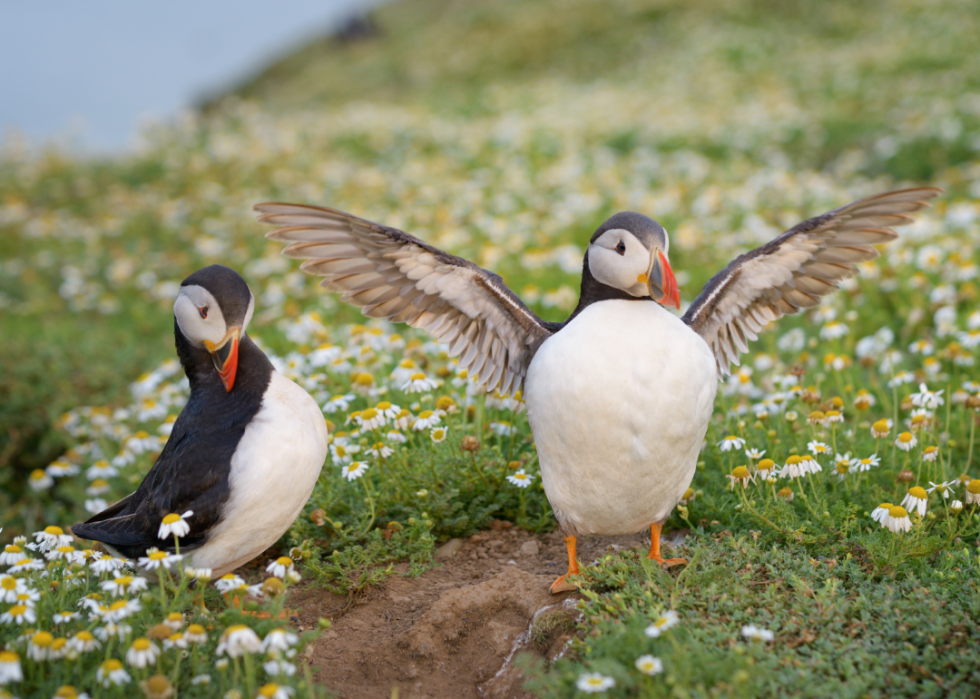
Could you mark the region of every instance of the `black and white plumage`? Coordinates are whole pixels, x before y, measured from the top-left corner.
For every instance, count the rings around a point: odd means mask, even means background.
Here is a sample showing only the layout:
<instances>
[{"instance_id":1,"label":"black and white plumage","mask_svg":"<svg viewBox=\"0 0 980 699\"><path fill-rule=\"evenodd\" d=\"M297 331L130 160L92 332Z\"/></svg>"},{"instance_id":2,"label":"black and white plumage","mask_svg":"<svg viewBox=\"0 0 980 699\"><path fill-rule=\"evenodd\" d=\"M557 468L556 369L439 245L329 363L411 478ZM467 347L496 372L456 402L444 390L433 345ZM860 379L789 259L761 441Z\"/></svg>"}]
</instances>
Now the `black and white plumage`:
<instances>
[{"instance_id":1,"label":"black and white plumage","mask_svg":"<svg viewBox=\"0 0 980 699\"><path fill-rule=\"evenodd\" d=\"M244 280L230 268L214 264L184 279L175 304L175 342L178 356L190 383L191 394L157 460L136 491L71 530L77 537L99 541L112 551L129 559L144 555L149 547L173 551L174 540L157 538L162 518L171 513L194 512L187 520L191 531L181 539L181 553L189 553L194 567L211 569L216 577L254 558L276 541L298 515L310 495L327 453L327 431L320 408L304 390L275 371L269 359L245 333L254 308L254 298Z\"/></svg>"},{"instance_id":2,"label":"black and white plumage","mask_svg":"<svg viewBox=\"0 0 980 699\"><path fill-rule=\"evenodd\" d=\"M578 571L573 551L577 534L623 535L651 525L651 558L660 561L659 528L690 484L711 414L718 380L764 325L780 316L813 306L856 270L855 264L878 255L872 246L895 238L889 227L909 223L911 214L940 192L934 188L916 188L869 197L800 224L769 243L736 259L709 282L682 319L666 311L660 303L679 305L679 294L668 260L669 238L660 224L640 214L625 211L610 218L593 235L584 259L580 301L563 324L541 321L493 274L400 231L332 209L283 203L258 204L259 220L281 227L266 236L289 244L283 254L306 260L300 269L325 277L320 285L343 294L344 301L360 306L366 315L429 329L485 388L506 393L522 388L540 462L543 485L569 546L569 575ZM552 590L570 589L562 575Z\"/></svg>"}]
</instances>

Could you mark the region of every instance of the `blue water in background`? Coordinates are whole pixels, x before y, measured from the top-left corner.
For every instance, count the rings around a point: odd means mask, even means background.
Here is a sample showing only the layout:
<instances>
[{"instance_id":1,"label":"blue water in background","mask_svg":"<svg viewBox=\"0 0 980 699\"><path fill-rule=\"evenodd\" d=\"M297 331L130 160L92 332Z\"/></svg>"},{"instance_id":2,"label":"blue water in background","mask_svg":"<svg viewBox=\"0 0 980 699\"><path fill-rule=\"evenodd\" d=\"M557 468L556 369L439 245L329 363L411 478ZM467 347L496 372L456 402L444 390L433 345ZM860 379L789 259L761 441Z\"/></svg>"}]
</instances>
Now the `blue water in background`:
<instances>
[{"instance_id":1,"label":"blue water in background","mask_svg":"<svg viewBox=\"0 0 980 699\"><path fill-rule=\"evenodd\" d=\"M100 152L120 151L130 143L142 118L166 119L201 98L231 86L297 45L337 29L352 17L380 4L380 0L278 0L272 3L255 0L167 0L163 2L108 0L57 1L1 0L0 5L0 133L16 129L35 145L54 140L81 150Z\"/></svg>"}]
</instances>

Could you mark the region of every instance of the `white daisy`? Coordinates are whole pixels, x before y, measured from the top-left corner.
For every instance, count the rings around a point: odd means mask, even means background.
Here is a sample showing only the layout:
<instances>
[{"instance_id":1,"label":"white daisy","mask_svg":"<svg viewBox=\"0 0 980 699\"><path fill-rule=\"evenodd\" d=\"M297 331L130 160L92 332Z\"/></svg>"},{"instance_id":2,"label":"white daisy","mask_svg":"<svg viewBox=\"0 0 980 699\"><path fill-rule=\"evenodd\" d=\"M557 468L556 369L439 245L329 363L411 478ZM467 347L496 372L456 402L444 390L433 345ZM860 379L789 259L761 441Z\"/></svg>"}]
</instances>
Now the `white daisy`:
<instances>
[{"instance_id":1,"label":"white daisy","mask_svg":"<svg viewBox=\"0 0 980 699\"><path fill-rule=\"evenodd\" d=\"M10 650L2 650L0 653L0 686L21 682L23 678L19 655L15 652Z\"/></svg>"},{"instance_id":2,"label":"white daisy","mask_svg":"<svg viewBox=\"0 0 980 699\"><path fill-rule=\"evenodd\" d=\"M615 686L615 680L610 677L604 676L598 673L586 673L579 676L576 683L576 687L581 691L588 693L598 693L603 692Z\"/></svg>"},{"instance_id":3,"label":"white daisy","mask_svg":"<svg viewBox=\"0 0 980 699\"><path fill-rule=\"evenodd\" d=\"M366 462L362 462L354 461L344 466L342 470L342 476L344 477L350 482L359 478L366 472L368 465Z\"/></svg>"},{"instance_id":4,"label":"white daisy","mask_svg":"<svg viewBox=\"0 0 980 699\"><path fill-rule=\"evenodd\" d=\"M745 450L745 454L749 459L753 460L757 460L762 458L765 454L767 450L759 450L755 448ZM648 657L647 655L642 657Z\"/></svg>"},{"instance_id":5,"label":"white daisy","mask_svg":"<svg viewBox=\"0 0 980 699\"><path fill-rule=\"evenodd\" d=\"M0 602L12 604L17 601L17 596L29 589L25 580L6 574L0 574Z\"/></svg>"},{"instance_id":6,"label":"white daisy","mask_svg":"<svg viewBox=\"0 0 980 699\"><path fill-rule=\"evenodd\" d=\"M388 458L395 452L383 442L376 442L368 449L368 453L375 458Z\"/></svg>"},{"instance_id":7,"label":"white daisy","mask_svg":"<svg viewBox=\"0 0 980 699\"><path fill-rule=\"evenodd\" d=\"M91 570L96 573L100 574L108 572L116 572L127 566L129 562L125 559L116 557L104 556L96 559L90 566Z\"/></svg>"},{"instance_id":8,"label":"white daisy","mask_svg":"<svg viewBox=\"0 0 980 699\"><path fill-rule=\"evenodd\" d=\"M294 694L295 690L291 687L274 683L269 683L260 687L255 699L288 699Z\"/></svg>"},{"instance_id":9,"label":"white daisy","mask_svg":"<svg viewBox=\"0 0 980 699\"><path fill-rule=\"evenodd\" d=\"M22 547L15 544L11 544L4 547L3 553L0 553L0 565L13 565L26 556Z\"/></svg>"},{"instance_id":10,"label":"white daisy","mask_svg":"<svg viewBox=\"0 0 980 699\"><path fill-rule=\"evenodd\" d=\"M817 455L830 453L830 447L826 444L815 440L808 443L807 448L812 454Z\"/></svg>"},{"instance_id":11,"label":"white daisy","mask_svg":"<svg viewBox=\"0 0 980 699\"><path fill-rule=\"evenodd\" d=\"M378 403L375 407L386 419L395 419L401 411L400 406L391 403L387 401L383 401Z\"/></svg>"},{"instance_id":12,"label":"white daisy","mask_svg":"<svg viewBox=\"0 0 980 699\"><path fill-rule=\"evenodd\" d=\"M432 391L437 387L438 383L434 379L428 378L423 372L418 372L411 375L408 381L401 386L402 390L408 393L419 393Z\"/></svg>"},{"instance_id":13,"label":"white daisy","mask_svg":"<svg viewBox=\"0 0 980 699\"><path fill-rule=\"evenodd\" d=\"M172 537L185 537L190 531L190 526L186 520L193 515L193 511L189 510L180 515L173 513L165 515L162 520L157 535L159 539L168 539Z\"/></svg>"},{"instance_id":14,"label":"white daisy","mask_svg":"<svg viewBox=\"0 0 980 699\"><path fill-rule=\"evenodd\" d=\"M348 410L350 403L357 397L352 393L332 396L323 406L323 410L327 413L344 412Z\"/></svg>"},{"instance_id":15,"label":"white daisy","mask_svg":"<svg viewBox=\"0 0 980 699\"><path fill-rule=\"evenodd\" d=\"M384 426L388 419L383 413L374 408L368 408L360 413L356 420L357 424L364 430L372 430Z\"/></svg>"},{"instance_id":16,"label":"white daisy","mask_svg":"<svg viewBox=\"0 0 980 699\"><path fill-rule=\"evenodd\" d=\"M292 676L296 671L295 665L285 660L278 659L280 660L271 660L263 664L263 668L268 675L273 676Z\"/></svg>"},{"instance_id":17,"label":"white daisy","mask_svg":"<svg viewBox=\"0 0 980 699\"><path fill-rule=\"evenodd\" d=\"M253 654L261 651L261 641L252 629L245 625L233 625L224 630L215 653L220 656L226 654L230 657L235 658L248 653Z\"/></svg>"},{"instance_id":18,"label":"white daisy","mask_svg":"<svg viewBox=\"0 0 980 699\"><path fill-rule=\"evenodd\" d=\"M96 640L91 632L87 631L80 631L74 637L69 640L69 645L72 651L76 654L81 654L101 649L101 645L100 641Z\"/></svg>"},{"instance_id":19,"label":"white daisy","mask_svg":"<svg viewBox=\"0 0 980 699\"><path fill-rule=\"evenodd\" d=\"M400 432L396 430L391 430L386 435L386 439L390 442L403 444L407 442L407 438Z\"/></svg>"},{"instance_id":20,"label":"white daisy","mask_svg":"<svg viewBox=\"0 0 980 699\"><path fill-rule=\"evenodd\" d=\"M918 485L909 489L908 493L901 502L901 506L909 511L917 511L920 517L924 517L926 513L928 496L927 491Z\"/></svg>"},{"instance_id":21,"label":"white daisy","mask_svg":"<svg viewBox=\"0 0 980 699\"><path fill-rule=\"evenodd\" d=\"M745 439L732 435L730 435L723 438L717 445L722 452L727 452L733 450L741 450L745 443Z\"/></svg>"},{"instance_id":22,"label":"white daisy","mask_svg":"<svg viewBox=\"0 0 980 699\"><path fill-rule=\"evenodd\" d=\"M957 478L948 482L933 483L932 481L928 481L931 487L926 492L931 492L938 491L944 499L948 499L953 491L953 486L958 483Z\"/></svg>"},{"instance_id":23,"label":"white daisy","mask_svg":"<svg viewBox=\"0 0 980 699\"><path fill-rule=\"evenodd\" d=\"M679 623L679 616L677 612L673 610L669 610L645 629L645 633L648 637L655 638L659 637L663 632L669 629L673 626Z\"/></svg>"},{"instance_id":24,"label":"white daisy","mask_svg":"<svg viewBox=\"0 0 980 699\"><path fill-rule=\"evenodd\" d=\"M294 570L294 562L289 556L282 556L269 563L266 569L266 572L280 579L284 579L288 573Z\"/></svg>"},{"instance_id":25,"label":"white daisy","mask_svg":"<svg viewBox=\"0 0 980 699\"><path fill-rule=\"evenodd\" d=\"M76 612L63 611L53 614L53 623L56 625L65 624L80 618L80 614Z\"/></svg>"},{"instance_id":26,"label":"white daisy","mask_svg":"<svg viewBox=\"0 0 980 699\"><path fill-rule=\"evenodd\" d=\"M10 625L15 624L19 625L36 623L37 617L34 609L27 605L19 604L11 607L0 615L0 624Z\"/></svg>"},{"instance_id":27,"label":"white daisy","mask_svg":"<svg viewBox=\"0 0 980 699\"><path fill-rule=\"evenodd\" d=\"M155 663L160 653L159 647L147 638L136 638L126 653L126 660L127 664L140 669L144 668Z\"/></svg>"},{"instance_id":28,"label":"white daisy","mask_svg":"<svg viewBox=\"0 0 980 699\"><path fill-rule=\"evenodd\" d=\"M431 440L435 443L440 443L446 440L447 433L446 429L442 427L438 427L430 430L430 436Z\"/></svg>"},{"instance_id":29,"label":"white daisy","mask_svg":"<svg viewBox=\"0 0 980 699\"><path fill-rule=\"evenodd\" d=\"M243 591L247 586L246 581L234 573L227 573L215 582L215 586L222 594L234 591Z\"/></svg>"},{"instance_id":30,"label":"white daisy","mask_svg":"<svg viewBox=\"0 0 980 699\"><path fill-rule=\"evenodd\" d=\"M750 640L758 642L770 642L774 640L774 635L772 631L760 628L750 624L742 627L741 632L742 636Z\"/></svg>"},{"instance_id":31,"label":"white daisy","mask_svg":"<svg viewBox=\"0 0 980 699\"><path fill-rule=\"evenodd\" d=\"M68 546L72 544L73 538L71 535L65 534L62 528L55 526L48 526L42 531L34 532L33 536L41 552L46 552L59 546Z\"/></svg>"},{"instance_id":32,"label":"white daisy","mask_svg":"<svg viewBox=\"0 0 980 699\"><path fill-rule=\"evenodd\" d=\"M147 579L138 576L122 575L117 571L113 571L113 579L100 582L100 588L105 591L113 593L116 597L128 593L134 594L147 589Z\"/></svg>"},{"instance_id":33,"label":"white daisy","mask_svg":"<svg viewBox=\"0 0 980 699\"><path fill-rule=\"evenodd\" d=\"M156 549L151 549L147 551L147 556L138 558L138 564L148 570L155 570L161 567L169 570L171 565L183 559L183 556L179 554L173 554Z\"/></svg>"},{"instance_id":34,"label":"white daisy","mask_svg":"<svg viewBox=\"0 0 980 699\"><path fill-rule=\"evenodd\" d=\"M299 641L298 636L284 629L274 629L268 633L262 643L261 648L262 652L267 652L271 650L276 650L284 652L297 645Z\"/></svg>"},{"instance_id":35,"label":"white daisy","mask_svg":"<svg viewBox=\"0 0 980 699\"><path fill-rule=\"evenodd\" d=\"M417 431L422 431L437 426L441 420L441 414L437 411L426 410L419 413L411 428Z\"/></svg>"},{"instance_id":36,"label":"white daisy","mask_svg":"<svg viewBox=\"0 0 980 699\"><path fill-rule=\"evenodd\" d=\"M356 445L351 445L340 442L336 442L330 446L331 455L334 465L343 465L351 463L353 459L353 455L360 451L360 446Z\"/></svg>"},{"instance_id":37,"label":"white daisy","mask_svg":"<svg viewBox=\"0 0 980 699\"><path fill-rule=\"evenodd\" d=\"M905 532L911 530L911 523L907 512L903 507L897 506L893 506L889 511L887 520L883 521L883 525L894 533Z\"/></svg>"},{"instance_id":38,"label":"white daisy","mask_svg":"<svg viewBox=\"0 0 980 699\"><path fill-rule=\"evenodd\" d=\"M639 671L647 675L655 675L663 672L663 665L660 659L651 655L642 655L636 659L635 666Z\"/></svg>"},{"instance_id":39,"label":"white daisy","mask_svg":"<svg viewBox=\"0 0 980 699\"><path fill-rule=\"evenodd\" d=\"M934 410L940 406L944 405L944 400L942 397L944 390L942 389L936 392L930 391L925 383L920 383L919 388L919 392L911 395L910 400L914 406L926 408L930 410Z\"/></svg>"},{"instance_id":40,"label":"white daisy","mask_svg":"<svg viewBox=\"0 0 980 699\"><path fill-rule=\"evenodd\" d=\"M513 474L507 476L507 480L512 484L520 488L526 488L530 485L534 478L533 474L527 474L524 469L519 469Z\"/></svg>"},{"instance_id":41,"label":"white daisy","mask_svg":"<svg viewBox=\"0 0 980 699\"><path fill-rule=\"evenodd\" d=\"M97 680L102 684L104 688L108 688L112 685L120 686L131 682L131 677L125 670L121 662L115 659L110 659L101 663L97 672Z\"/></svg>"}]
</instances>

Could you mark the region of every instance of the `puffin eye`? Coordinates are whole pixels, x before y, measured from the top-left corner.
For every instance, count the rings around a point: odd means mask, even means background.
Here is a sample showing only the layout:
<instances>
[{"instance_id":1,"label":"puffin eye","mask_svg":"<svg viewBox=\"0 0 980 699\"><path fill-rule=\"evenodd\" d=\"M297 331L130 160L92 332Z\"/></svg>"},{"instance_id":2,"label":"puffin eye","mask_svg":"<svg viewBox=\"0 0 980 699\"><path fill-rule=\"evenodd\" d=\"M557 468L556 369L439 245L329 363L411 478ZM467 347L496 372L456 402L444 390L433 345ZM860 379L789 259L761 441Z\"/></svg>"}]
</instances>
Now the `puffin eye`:
<instances>
[{"instance_id":1,"label":"puffin eye","mask_svg":"<svg viewBox=\"0 0 980 699\"><path fill-rule=\"evenodd\" d=\"M616 252L621 255L625 255L624 254L626 250L626 246L622 240L620 240L615 248Z\"/></svg>"},{"instance_id":2,"label":"puffin eye","mask_svg":"<svg viewBox=\"0 0 980 699\"><path fill-rule=\"evenodd\" d=\"M209 307L205 305L206 306L199 307L199 312L202 318L203 319L207 319L207 318Z\"/></svg>"}]
</instances>

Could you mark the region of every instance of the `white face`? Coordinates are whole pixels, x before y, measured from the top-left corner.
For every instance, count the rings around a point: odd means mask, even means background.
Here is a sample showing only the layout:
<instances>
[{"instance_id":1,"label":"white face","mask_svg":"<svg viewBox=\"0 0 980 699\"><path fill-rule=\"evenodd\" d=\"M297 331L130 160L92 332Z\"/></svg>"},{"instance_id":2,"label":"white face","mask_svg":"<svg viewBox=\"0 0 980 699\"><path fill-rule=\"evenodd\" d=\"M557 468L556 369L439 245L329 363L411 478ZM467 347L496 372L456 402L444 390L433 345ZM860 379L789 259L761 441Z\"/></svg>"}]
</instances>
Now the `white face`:
<instances>
[{"instance_id":1,"label":"white face","mask_svg":"<svg viewBox=\"0 0 980 699\"><path fill-rule=\"evenodd\" d=\"M228 330L221 308L211 293L201 286L190 285L181 287L174 305L174 313L180 330L191 343L198 347L204 347L205 340L216 345L224 339ZM254 312L254 295L250 301L241 330L243 336Z\"/></svg>"},{"instance_id":2,"label":"white face","mask_svg":"<svg viewBox=\"0 0 980 699\"><path fill-rule=\"evenodd\" d=\"M634 297L646 297L650 295L647 278L651 265L651 252L629 231L622 229L612 229L605 232L590 245L587 253L589 268L596 280L608 286L625 291Z\"/></svg>"}]
</instances>

